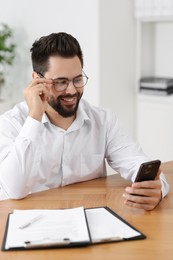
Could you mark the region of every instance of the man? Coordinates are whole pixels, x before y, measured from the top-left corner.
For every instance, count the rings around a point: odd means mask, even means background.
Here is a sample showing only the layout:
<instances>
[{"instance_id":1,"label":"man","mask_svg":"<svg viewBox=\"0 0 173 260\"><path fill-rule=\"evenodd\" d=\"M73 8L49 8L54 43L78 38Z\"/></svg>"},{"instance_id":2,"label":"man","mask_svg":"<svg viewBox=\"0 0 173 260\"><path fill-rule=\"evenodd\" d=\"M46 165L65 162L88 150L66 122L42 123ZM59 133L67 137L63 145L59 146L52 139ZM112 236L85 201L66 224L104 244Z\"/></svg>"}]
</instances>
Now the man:
<instances>
[{"instance_id":1,"label":"man","mask_svg":"<svg viewBox=\"0 0 173 260\"><path fill-rule=\"evenodd\" d=\"M83 70L83 55L78 41L71 35L64 33L54 33L47 36L42 37L37 41L35 41L31 49L31 55L33 67L32 80L30 84L25 88L24 92L25 102L20 103L0 117L0 199L18 199L23 198L31 193L69 184L77 182L86 181L106 175L105 159L112 168L117 171L126 179L134 181L136 174L141 163L149 160L137 144L133 143L121 129L117 118L110 111L91 106L82 98L84 87L87 83L88 78ZM123 195L125 200L124 203L130 206L147 210L151 210L157 206L160 201L168 192L169 187L163 174L159 171L156 180L136 183L133 183L131 187L127 187Z\"/></svg>"}]
</instances>

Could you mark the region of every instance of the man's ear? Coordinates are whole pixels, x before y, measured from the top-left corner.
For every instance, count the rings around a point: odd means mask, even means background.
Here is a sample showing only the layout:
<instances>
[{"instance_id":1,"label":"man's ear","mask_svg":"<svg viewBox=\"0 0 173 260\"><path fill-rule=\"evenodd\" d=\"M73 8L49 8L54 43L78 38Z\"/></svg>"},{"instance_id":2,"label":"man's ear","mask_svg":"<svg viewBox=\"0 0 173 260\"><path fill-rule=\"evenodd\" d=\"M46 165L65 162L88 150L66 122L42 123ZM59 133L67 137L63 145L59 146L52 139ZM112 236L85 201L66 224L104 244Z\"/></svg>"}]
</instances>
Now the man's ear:
<instances>
[{"instance_id":1,"label":"man's ear","mask_svg":"<svg viewBox=\"0 0 173 260\"><path fill-rule=\"evenodd\" d=\"M38 74L37 73L33 71L32 74L32 79L38 78Z\"/></svg>"}]
</instances>

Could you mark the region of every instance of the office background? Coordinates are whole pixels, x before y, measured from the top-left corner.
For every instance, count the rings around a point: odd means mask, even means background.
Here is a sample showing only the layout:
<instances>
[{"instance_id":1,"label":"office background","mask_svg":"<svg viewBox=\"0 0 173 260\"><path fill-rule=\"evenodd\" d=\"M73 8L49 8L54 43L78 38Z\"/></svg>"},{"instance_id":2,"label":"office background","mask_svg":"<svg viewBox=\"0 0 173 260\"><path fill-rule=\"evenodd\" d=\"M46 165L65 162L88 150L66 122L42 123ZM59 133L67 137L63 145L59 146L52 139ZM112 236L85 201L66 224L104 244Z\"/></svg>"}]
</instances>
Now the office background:
<instances>
[{"instance_id":1,"label":"office background","mask_svg":"<svg viewBox=\"0 0 173 260\"><path fill-rule=\"evenodd\" d=\"M133 1L131 0L74 0L51 0L47 1L43 0L13 0L0 0L0 20L9 24L14 31L14 37L17 44L16 57L13 67L9 69L6 86L4 90L7 97L7 102L5 105L1 104L5 109L23 99L22 92L23 88L30 82L32 69L30 62L30 48L33 42L41 36L54 32L64 31L73 34L79 41L83 50L84 56L84 70L89 77L89 81L85 89L84 97L92 104L112 108L120 117L130 134L133 134L133 103L133 84L134 66L131 65L134 63L134 32Z\"/></svg>"},{"instance_id":2,"label":"office background","mask_svg":"<svg viewBox=\"0 0 173 260\"><path fill-rule=\"evenodd\" d=\"M0 22L5 22L13 29L14 35L14 39L17 45L14 65L7 70L6 85L3 89L2 95L4 100L0 102L0 111L1 113L23 99L22 91L31 80L31 75L32 71L30 59L30 48L35 39L53 32L65 31L75 36L80 41L84 56L84 70L90 79L85 89L84 98L94 105L109 108L115 112L121 121L123 126L132 138L137 139L136 129L137 113L137 94L136 69L137 63L136 51L138 47L136 39L136 24L134 5L134 0L48 0L50 1L42 0L0 0ZM156 62L156 74L161 72L163 76L172 76L173 60L171 58L170 47L173 46L172 24L165 25L161 24L157 26L153 41L155 43L155 51L152 57ZM164 160L171 157L169 154ZM169 57L169 64L167 61Z\"/></svg>"}]
</instances>

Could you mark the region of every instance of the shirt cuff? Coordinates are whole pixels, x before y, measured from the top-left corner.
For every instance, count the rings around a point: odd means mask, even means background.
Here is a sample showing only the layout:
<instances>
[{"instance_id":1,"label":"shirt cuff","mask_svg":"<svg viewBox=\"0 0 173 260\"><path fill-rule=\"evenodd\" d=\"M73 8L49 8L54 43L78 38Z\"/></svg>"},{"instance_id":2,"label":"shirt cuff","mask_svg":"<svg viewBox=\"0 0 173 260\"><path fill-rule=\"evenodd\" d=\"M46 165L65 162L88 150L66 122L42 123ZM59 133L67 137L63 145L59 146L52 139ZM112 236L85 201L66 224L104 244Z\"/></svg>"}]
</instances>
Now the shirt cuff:
<instances>
[{"instance_id":1,"label":"shirt cuff","mask_svg":"<svg viewBox=\"0 0 173 260\"><path fill-rule=\"evenodd\" d=\"M163 198L168 194L169 190L169 184L167 183L165 175L162 173L160 174L160 178L162 185L162 189L161 187L162 191L162 198Z\"/></svg>"}]
</instances>

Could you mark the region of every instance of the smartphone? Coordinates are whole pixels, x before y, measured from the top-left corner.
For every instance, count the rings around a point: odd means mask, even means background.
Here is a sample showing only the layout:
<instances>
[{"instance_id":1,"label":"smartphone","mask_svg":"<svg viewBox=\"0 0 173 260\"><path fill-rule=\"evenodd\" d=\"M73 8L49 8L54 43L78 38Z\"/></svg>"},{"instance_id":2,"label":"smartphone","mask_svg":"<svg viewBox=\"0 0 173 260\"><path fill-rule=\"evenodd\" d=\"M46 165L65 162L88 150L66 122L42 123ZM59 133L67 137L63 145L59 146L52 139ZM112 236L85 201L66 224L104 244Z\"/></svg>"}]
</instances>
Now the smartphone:
<instances>
[{"instance_id":1,"label":"smartphone","mask_svg":"<svg viewBox=\"0 0 173 260\"><path fill-rule=\"evenodd\" d=\"M154 180L156 176L158 171L161 164L161 161L159 160L154 160L152 161L146 162L141 164L140 168L139 169L136 177L135 182L138 182L150 180Z\"/></svg>"}]
</instances>

